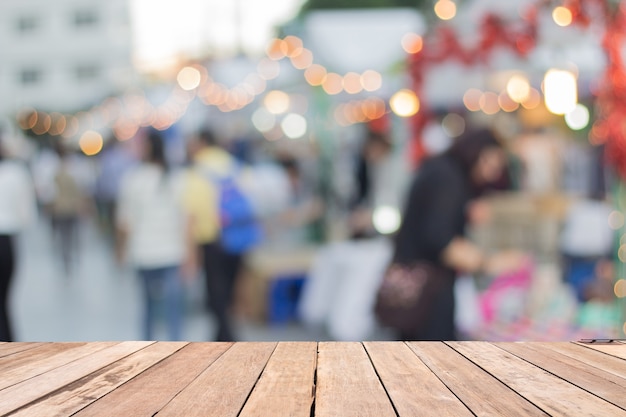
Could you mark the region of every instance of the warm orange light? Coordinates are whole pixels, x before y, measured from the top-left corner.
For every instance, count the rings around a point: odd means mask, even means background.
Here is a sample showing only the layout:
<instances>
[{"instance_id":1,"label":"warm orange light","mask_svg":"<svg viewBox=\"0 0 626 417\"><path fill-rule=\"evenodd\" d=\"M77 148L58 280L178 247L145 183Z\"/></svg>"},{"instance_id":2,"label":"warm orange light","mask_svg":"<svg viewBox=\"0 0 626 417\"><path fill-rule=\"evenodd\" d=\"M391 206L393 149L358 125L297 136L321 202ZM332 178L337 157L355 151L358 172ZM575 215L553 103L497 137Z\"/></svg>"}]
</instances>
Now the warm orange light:
<instances>
[{"instance_id":1,"label":"warm orange light","mask_svg":"<svg viewBox=\"0 0 626 417\"><path fill-rule=\"evenodd\" d=\"M103 146L103 139L101 135L97 132L91 130L87 130L81 137L79 141L79 146L81 150L84 154L88 156L92 156L98 154L102 150Z\"/></svg>"},{"instance_id":2,"label":"warm orange light","mask_svg":"<svg viewBox=\"0 0 626 417\"><path fill-rule=\"evenodd\" d=\"M560 26L569 26L572 22L573 18L571 10L568 8L563 6L559 6L554 9L552 13L552 17L556 24Z\"/></svg>"},{"instance_id":3,"label":"warm orange light","mask_svg":"<svg viewBox=\"0 0 626 417\"><path fill-rule=\"evenodd\" d=\"M409 117L415 115L419 111L420 107L420 103L419 99L415 93L411 90L407 89L403 89L395 93L394 93L389 102L391 108L393 112L397 115L401 117Z\"/></svg>"},{"instance_id":4,"label":"warm orange light","mask_svg":"<svg viewBox=\"0 0 626 417\"><path fill-rule=\"evenodd\" d=\"M49 130L49 134L54 136L61 135L65 129L67 122L66 117L59 113L52 113L51 116L52 120L52 124Z\"/></svg>"},{"instance_id":5,"label":"warm orange light","mask_svg":"<svg viewBox=\"0 0 626 417\"><path fill-rule=\"evenodd\" d=\"M50 115L46 113L40 112L38 115L36 122L32 129L33 133L37 135L42 135L47 134L52 124L52 119Z\"/></svg>"},{"instance_id":6,"label":"warm orange light","mask_svg":"<svg viewBox=\"0 0 626 417\"><path fill-rule=\"evenodd\" d=\"M283 39L287 47L287 57L296 57L302 52L303 48L303 43L301 39L293 35L289 35Z\"/></svg>"},{"instance_id":7,"label":"warm orange light","mask_svg":"<svg viewBox=\"0 0 626 417\"><path fill-rule=\"evenodd\" d=\"M463 97L463 102L466 108L470 111L476 112L480 110L480 99L483 93L479 90L474 88L469 88L465 93Z\"/></svg>"},{"instance_id":8,"label":"warm orange light","mask_svg":"<svg viewBox=\"0 0 626 417\"><path fill-rule=\"evenodd\" d=\"M413 54L417 53L421 51L423 47L423 40L421 36L414 33L406 33L401 40L401 44L405 52L410 53L408 54Z\"/></svg>"},{"instance_id":9,"label":"warm orange light","mask_svg":"<svg viewBox=\"0 0 626 417\"><path fill-rule=\"evenodd\" d=\"M498 100L498 95L493 92L486 92L481 95L479 100L480 108L485 114L490 115L494 115L500 111L500 106Z\"/></svg>"},{"instance_id":10,"label":"warm orange light","mask_svg":"<svg viewBox=\"0 0 626 417\"><path fill-rule=\"evenodd\" d=\"M322 85L325 92L330 95L335 95L340 93L343 89L343 77L336 73L328 73Z\"/></svg>"},{"instance_id":11,"label":"warm orange light","mask_svg":"<svg viewBox=\"0 0 626 417\"><path fill-rule=\"evenodd\" d=\"M455 17L457 10L456 5L453 1L449 0L438 0L434 7L435 14L442 20L449 20Z\"/></svg>"},{"instance_id":12,"label":"warm orange light","mask_svg":"<svg viewBox=\"0 0 626 417\"><path fill-rule=\"evenodd\" d=\"M349 72L343 76L343 88L347 93L352 94L356 94L362 91L363 87L361 83L361 76L354 72Z\"/></svg>"},{"instance_id":13,"label":"warm orange light","mask_svg":"<svg viewBox=\"0 0 626 417\"><path fill-rule=\"evenodd\" d=\"M382 78L381 74L376 71L372 70L367 70L361 74L361 83L365 91L372 92L377 90L382 87Z\"/></svg>"},{"instance_id":14,"label":"warm orange light","mask_svg":"<svg viewBox=\"0 0 626 417\"><path fill-rule=\"evenodd\" d=\"M516 111L519 107L519 103L514 101L508 94L505 90L498 97L498 103L501 109L506 112L512 112Z\"/></svg>"},{"instance_id":15,"label":"warm orange light","mask_svg":"<svg viewBox=\"0 0 626 417\"><path fill-rule=\"evenodd\" d=\"M541 96L538 90L534 88L530 88L528 96L526 100L525 100L521 103L524 108L531 110L537 108L541 103Z\"/></svg>"},{"instance_id":16,"label":"warm orange light","mask_svg":"<svg viewBox=\"0 0 626 417\"><path fill-rule=\"evenodd\" d=\"M326 69L322 66L318 64L314 64L305 70L304 76L306 80L310 85L315 86L319 86L323 84L326 78L327 74Z\"/></svg>"},{"instance_id":17,"label":"warm orange light","mask_svg":"<svg viewBox=\"0 0 626 417\"><path fill-rule=\"evenodd\" d=\"M285 57L289 50L289 46L284 40L280 39L274 39L270 41L270 42L266 50L266 53L269 58L273 60L279 60Z\"/></svg>"},{"instance_id":18,"label":"warm orange light","mask_svg":"<svg viewBox=\"0 0 626 417\"><path fill-rule=\"evenodd\" d=\"M291 57L291 62L294 67L298 69L305 69L309 67L313 64L313 55L311 51L307 49L302 49L298 55Z\"/></svg>"},{"instance_id":19,"label":"warm orange light","mask_svg":"<svg viewBox=\"0 0 626 417\"><path fill-rule=\"evenodd\" d=\"M614 287L614 291L615 295L619 298L626 298L626 280L622 279L620 279L615 283Z\"/></svg>"}]
</instances>

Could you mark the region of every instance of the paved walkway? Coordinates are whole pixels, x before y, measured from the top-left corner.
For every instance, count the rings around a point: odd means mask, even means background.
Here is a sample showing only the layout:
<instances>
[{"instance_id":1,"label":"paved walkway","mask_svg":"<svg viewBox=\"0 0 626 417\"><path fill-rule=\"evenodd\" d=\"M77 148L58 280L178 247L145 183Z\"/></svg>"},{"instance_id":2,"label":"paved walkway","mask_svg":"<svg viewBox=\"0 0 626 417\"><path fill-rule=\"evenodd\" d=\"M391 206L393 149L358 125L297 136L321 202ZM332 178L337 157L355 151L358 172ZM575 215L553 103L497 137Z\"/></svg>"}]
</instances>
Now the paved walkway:
<instances>
[{"instance_id":1,"label":"paved walkway","mask_svg":"<svg viewBox=\"0 0 626 417\"><path fill-rule=\"evenodd\" d=\"M94 225L90 221L83 222L80 234L80 247L74 271L69 277L64 272L47 223L43 220L21 235L19 242L19 266L11 293L12 315L17 341L74 341L135 340L140 337L140 322L141 296L138 281L130 269L117 267L111 249ZM205 290L200 281L188 288L186 324L183 339L191 341L202 341L211 340L214 330L212 317L200 308ZM249 323L237 323L237 334L241 340L307 340L315 337L296 325L275 327ZM164 330L158 332L157 338L166 337Z\"/></svg>"}]
</instances>

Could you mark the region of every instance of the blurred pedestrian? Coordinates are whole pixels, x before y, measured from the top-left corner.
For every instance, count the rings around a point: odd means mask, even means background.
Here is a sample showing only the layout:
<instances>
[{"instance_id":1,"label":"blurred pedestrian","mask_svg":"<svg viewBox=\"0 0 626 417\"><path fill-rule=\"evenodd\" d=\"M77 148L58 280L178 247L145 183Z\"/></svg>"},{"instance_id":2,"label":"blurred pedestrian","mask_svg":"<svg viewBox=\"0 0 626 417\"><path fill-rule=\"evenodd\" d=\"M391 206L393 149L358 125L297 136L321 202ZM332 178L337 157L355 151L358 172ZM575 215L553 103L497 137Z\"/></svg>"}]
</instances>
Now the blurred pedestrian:
<instances>
[{"instance_id":1,"label":"blurred pedestrian","mask_svg":"<svg viewBox=\"0 0 626 417\"><path fill-rule=\"evenodd\" d=\"M57 150L59 158L53 178L53 193L48 208L55 240L55 247L59 250L64 272L67 278L71 274L73 265L75 264L79 249L79 230L81 217L88 209L88 193L81 183L81 176L83 172L79 169L77 162L67 150L60 145Z\"/></svg>"},{"instance_id":2,"label":"blurred pedestrian","mask_svg":"<svg viewBox=\"0 0 626 417\"><path fill-rule=\"evenodd\" d=\"M454 283L457 272L475 274L484 273L494 276L522 266L526 256L516 251L508 251L487 256L484 251L466 237L466 225L468 221L468 209L472 201L493 187L500 187L506 183L507 156L501 144L489 129L469 130L454 143L446 152L423 161L411 184L400 228L395 237L392 265L408 266L424 260L444 270L440 289L433 295L425 323L409 331L399 331L399 338L403 340L456 340L454 319L455 308Z\"/></svg>"},{"instance_id":3,"label":"blurred pedestrian","mask_svg":"<svg viewBox=\"0 0 626 417\"><path fill-rule=\"evenodd\" d=\"M142 338L151 341L154 337L154 330L160 305L164 302L169 340L181 340L184 312L184 290L183 279L193 277L195 268L195 251L192 244L190 226L182 202L182 177L169 170L165 158L164 145L161 135L155 131L151 131L145 139L143 150L143 161L123 178L121 185L117 211L117 223L119 238L117 250L119 260L123 261L127 253L141 280L144 306Z\"/></svg>"},{"instance_id":4,"label":"blurred pedestrian","mask_svg":"<svg viewBox=\"0 0 626 417\"><path fill-rule=\"evenodd\" d=\"M239 274L244 254L259 238L259 231L254 222L251 204L246 204L237 185L238 176L241 168L237 162L226 150L219 146L213 133L204 129L191 139L190 148L192 163L186 182L185 204L190 215L197 245L201 255L206 284L208 306L217 321L216 341L235 341L230 315L234 297L235 281Z\"/></svg>"},{"instance_id":5,"label":"blurred pedestrian","mask_svg":"<svg viewBox=\"0 0 626 417\"><path fill-rule=\"evenodd\" d=\"M16 266L17 252L15 237L34 217L36 212L36 202L33 182L25 166L18 162L5 158L0 137L0 341L14 341L14 336L9 315L9 292Z\"/></svg>"}]
</instances>

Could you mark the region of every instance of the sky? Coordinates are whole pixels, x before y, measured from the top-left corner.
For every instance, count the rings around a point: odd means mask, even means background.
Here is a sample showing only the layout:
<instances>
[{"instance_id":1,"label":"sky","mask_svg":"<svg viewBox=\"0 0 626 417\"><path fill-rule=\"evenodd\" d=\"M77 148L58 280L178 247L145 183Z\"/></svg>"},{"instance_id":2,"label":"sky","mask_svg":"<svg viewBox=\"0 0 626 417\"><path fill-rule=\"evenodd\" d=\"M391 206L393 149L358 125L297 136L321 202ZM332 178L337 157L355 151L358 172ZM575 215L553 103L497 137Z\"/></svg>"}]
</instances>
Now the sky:
<instances>
[{"instance_id":1,"label":"sky","mask_svg":"<svg viewBox=\"0 0 626 417\"><path fill-rule=\"evenodd\" d=\"M273 28L278 24L288 21L297 13L303 0L131 0L131 14L135 54L135 61L140 69L157 69L170 63L179 54L200 56L208 52L233 53L239 43L245 53L254 54L262 52L274 33Z\"/></svg>"}]
</instances>

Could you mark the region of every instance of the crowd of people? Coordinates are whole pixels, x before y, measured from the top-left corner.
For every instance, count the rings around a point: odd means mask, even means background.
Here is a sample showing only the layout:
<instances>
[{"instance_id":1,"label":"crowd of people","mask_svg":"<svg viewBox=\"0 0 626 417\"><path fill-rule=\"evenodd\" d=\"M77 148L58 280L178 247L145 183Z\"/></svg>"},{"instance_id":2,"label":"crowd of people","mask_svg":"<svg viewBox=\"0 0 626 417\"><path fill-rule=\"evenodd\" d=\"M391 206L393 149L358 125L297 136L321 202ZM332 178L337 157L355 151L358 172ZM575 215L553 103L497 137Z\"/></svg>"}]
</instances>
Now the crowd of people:
<instances>
[{"instance_id":1,"label":"crowd of people","mask_svg":"<svg viewBox=\"0 0 626 417\"><path fill-rule=\"evenodd\" d=\"M14 340L8 305L16 258L14 236L39 214L49 220L63 276L71 280L80 250L79 228L84 217L95 219L119 264L131 266L140 282L143 310L140 338L148 340L156 338L155 328L163 310L169 340L184 339L185 307L185 287L200 278L206 291L206 307L217 324L212 340L227 341L239 339L232 319L236 285L248 253L256 247L270 244L286 249L313 242L315 225L328 215L328 203L318 191L315 177L305 171L297 156L284 152L251 156L250 149L234 147L235 142L224 142L208 129L203 129L184 139L186 158L173 162L165 133L147 128L129 142L109 141L99 156L88 158L56 141L55 146L39 149L28 165L0 156L0 341ZM306 326L323 326L333 339L357 340L371 337L380 320L375 307L381 283L392 268L406 268L426 262L441 270L441 284L431 298L426 316L430 319L408 328L395 328L394 337L404 340L455 340L458 336L455 321L455 279L461 275L500 275L520 269L529 262L529 254L514 250L489 253L468 236L469 224L479 224L487 216L481 197L490 193L512 188L510 158L501 140L490 129L469 129L446 150L424 159L414 172L398 168L398 153L387 133L365 129L351 165L350 195L331 196L342 202L345 237L339 240L321 239L314 243L318 249L308 270L303 271L307 278L298 301L298 317ZM375 227L376 209L388 203L402 208L397 231L385 234ZM595 288L574 283L580 299ZM570 266L579 260L573 249L565 254Z\"/></svg>"}]
</instances>

